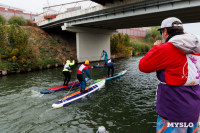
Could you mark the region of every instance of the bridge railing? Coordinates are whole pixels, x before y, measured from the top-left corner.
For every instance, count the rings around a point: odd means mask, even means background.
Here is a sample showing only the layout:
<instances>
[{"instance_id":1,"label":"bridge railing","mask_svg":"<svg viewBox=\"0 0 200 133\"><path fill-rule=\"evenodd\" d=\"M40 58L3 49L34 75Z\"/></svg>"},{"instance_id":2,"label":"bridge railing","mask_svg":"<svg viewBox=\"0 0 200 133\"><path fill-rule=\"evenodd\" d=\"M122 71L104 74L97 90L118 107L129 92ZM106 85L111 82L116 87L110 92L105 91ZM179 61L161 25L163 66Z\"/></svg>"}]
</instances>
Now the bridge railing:
<instances>
[{"instance_id":1,"label":"bridge railing","mask_svg":"<svg viewBox=\"0 0 200 133\"><path fill-rule=\"evenodd\" d=\"M79 0L79 1L67 3L55 5L49 6L43 8L43 13L39 14L36 18L36 22L38 22L36 23L44 21L48 19L56 18L56 16L66 13L72 12L83 9L86 9L96 5L98 5L89 0Z\"/></svg>"}]
</instances>

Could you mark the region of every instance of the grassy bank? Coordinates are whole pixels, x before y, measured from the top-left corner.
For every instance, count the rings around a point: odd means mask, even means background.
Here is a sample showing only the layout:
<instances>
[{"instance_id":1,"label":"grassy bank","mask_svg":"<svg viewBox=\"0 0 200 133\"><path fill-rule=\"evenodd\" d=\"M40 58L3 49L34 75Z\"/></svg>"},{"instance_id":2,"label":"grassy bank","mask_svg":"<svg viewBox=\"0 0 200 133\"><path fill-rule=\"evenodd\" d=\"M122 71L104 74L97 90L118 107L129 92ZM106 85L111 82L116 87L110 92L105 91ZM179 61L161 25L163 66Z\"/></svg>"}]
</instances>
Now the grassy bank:
<instances>
[{"instance_id":1,"label":"grassy bank","mask_svg":"<svg viewBox=\"0 0 200 133\"><path fill-rule=\"evenodd\" d=\"M59 37L52 36L44 31L36 27L27 26L9 25L0 25L0 70L17 71L30 71L30 69L40 69L45 68L56 65L62 65L66 60L71 58L75 59L73 52L74 54L75 48L70 46L71 45L64 45L62 41Z\"/></svg>"}]
</instances>

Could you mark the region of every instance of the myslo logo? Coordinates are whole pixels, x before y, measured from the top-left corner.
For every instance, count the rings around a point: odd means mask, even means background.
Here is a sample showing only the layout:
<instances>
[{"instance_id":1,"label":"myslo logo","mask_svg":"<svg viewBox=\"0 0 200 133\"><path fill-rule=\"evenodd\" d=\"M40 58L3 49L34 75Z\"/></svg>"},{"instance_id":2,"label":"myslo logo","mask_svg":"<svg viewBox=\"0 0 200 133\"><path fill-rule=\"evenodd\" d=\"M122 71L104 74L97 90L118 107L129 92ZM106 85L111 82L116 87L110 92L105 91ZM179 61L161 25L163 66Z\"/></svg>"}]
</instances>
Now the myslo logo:
<instances>
[{"instance_id":1,"label":"myslo logo","mask_svg":"<svg viewBox=\"0 0 200 133\"><path fill-rule=\"evenodd\" d=\"M183 122L169 122L168 124L167 122L167 127L193 127L195 125L191 122L189 123Z\"/></svg>"}]
</instances>

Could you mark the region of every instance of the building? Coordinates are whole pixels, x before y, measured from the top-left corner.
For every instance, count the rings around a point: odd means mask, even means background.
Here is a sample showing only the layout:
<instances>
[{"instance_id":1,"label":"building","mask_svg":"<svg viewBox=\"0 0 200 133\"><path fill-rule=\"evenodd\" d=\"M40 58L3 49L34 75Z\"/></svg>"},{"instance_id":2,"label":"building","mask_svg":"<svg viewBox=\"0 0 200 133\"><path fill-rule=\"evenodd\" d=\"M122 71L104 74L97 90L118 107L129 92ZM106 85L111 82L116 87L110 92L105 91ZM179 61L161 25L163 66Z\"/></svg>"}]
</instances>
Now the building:
<instances>
[{"instance_id":1,"label":"building","mask_svg":"<svg viewBox=\"0 0 200 133\"><path fill-rule=\"evenodd\" d=\"M17 8L2 4L0 4L0 14L6 18L7 21L10 17L15 16L21 16L25 19L33 21L34 19L37 15L38 14L29 13L21 9Z\"/></svg>"},{"instance_id":2,"label":"building","mask_svg":"<svg viewBox=\"0 0 200 133\"><path fill-rule=\"evenodd\" d=\"M134 28L124 29L120 29L116 30L120 33L123 33L124 35L127 34L131 37L145 37L147 33L150 28L149 27L146 27L142 28Z\"/></svg>"}]
</instances>

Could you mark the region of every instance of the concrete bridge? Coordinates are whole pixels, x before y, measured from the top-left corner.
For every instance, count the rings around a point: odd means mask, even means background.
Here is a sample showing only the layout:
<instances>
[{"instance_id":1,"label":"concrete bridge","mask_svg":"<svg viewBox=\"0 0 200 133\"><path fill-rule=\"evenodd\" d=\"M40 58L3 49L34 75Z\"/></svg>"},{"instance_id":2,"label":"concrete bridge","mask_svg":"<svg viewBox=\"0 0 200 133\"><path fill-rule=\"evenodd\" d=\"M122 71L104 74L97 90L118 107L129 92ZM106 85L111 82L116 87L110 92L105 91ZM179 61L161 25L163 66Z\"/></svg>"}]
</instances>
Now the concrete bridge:
<instances>
[{"instance_id":1,"label":"concrete bridge","mask_svg":"<svg viewBox=\"0 0 200 133\"><path fill-rule=\"evenodd\" d=\"M116 29L131 28L141 27L156 26L160 25L161 21L165 18L170 17L177 17L181 19L185 23L199 22L200 18L199 14L200 2L199 0L91 0L101 5L94 7L86 9L58 15L56 18L40 22L37 25L44 29L57 28L62 28L64 30L76 33L77 58L79 62L83 62L84 60L88 59L92 61L99 60L100 55L102 50L106 50L110 58L110 34L115 33Z\"/></svg>"}]
</instances>

